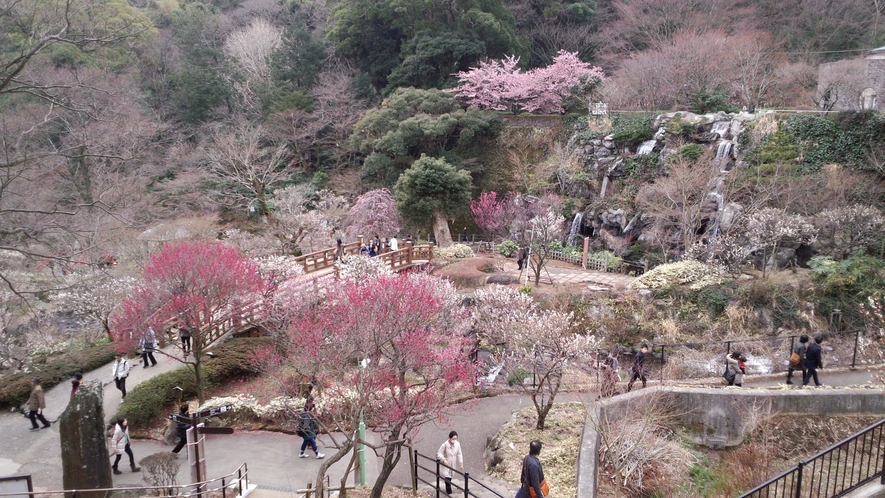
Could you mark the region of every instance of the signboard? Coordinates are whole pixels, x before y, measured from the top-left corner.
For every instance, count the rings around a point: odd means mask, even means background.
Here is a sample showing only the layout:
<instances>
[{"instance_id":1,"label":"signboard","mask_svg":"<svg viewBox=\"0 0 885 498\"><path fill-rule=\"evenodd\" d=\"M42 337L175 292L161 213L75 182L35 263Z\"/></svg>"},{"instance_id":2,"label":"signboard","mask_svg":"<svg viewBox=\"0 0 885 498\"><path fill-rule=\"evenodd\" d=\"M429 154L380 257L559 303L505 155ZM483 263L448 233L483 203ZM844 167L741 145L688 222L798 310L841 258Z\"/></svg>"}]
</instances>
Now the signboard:
<instances>
[{"instance_id":1,"label":"signboard","mask_svg":"<svg viewBox=\"0 0 885 498\"><path fill-rule=\"evenodd\" d=\"M0 477L0 494L15 493L22 493L20 494L11 494L3 497L6 498L30 498L29 492L33 492L32 480L30 474L22 474L18 475L13 475L4 477Z\"/></svg>"}]
</instances>

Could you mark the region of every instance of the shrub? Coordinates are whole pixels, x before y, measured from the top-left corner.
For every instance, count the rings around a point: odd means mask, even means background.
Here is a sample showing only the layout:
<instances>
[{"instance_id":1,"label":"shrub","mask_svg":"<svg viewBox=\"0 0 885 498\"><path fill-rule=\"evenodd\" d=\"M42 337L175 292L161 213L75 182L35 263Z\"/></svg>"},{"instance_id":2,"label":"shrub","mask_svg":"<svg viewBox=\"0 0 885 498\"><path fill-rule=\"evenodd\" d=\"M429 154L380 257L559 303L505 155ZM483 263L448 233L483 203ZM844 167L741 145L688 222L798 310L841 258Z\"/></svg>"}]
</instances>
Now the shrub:
<instances>
[{"instance_id":1,"label":"shrub","mask_svg":"<svg viewBox=\"0 0 885 498\"><path fill-rule=\"evenodd\" d=\"M113 419L124 418L129 420L130 426L139 427L146 426L166 409L177 398L172 388L181 387L184 399L196 397L197 393L193 372L190 367L184 366L178 369L158 375L134 387L127 395L125 403L120 406ZM260 371L253 361L256 351L268 347L271 343L271 339L266 337L233 339L213 349L214 357L204 359L202 365L206 390L225 381L239 377L255 375Z\"/></svg>"},{"instance_id":2,"label":"shrub","mask_svg":"<svg viewBox=\"0 0 885 498\"><path fill-rule=\"evenodd\" d=\"M678 155L694 164L699 160L699 159L704 153L706 149L702 145L698 144L688 144L681 147L678 152Z\"/></svg>"},{"instance_id":3,"label":"shrub","mask_svg":"<svg viewBox=\"0 0 885 498\"><path fill-rule=\"evenodd\" d=\"M35 358L32 364L24 371L3 377L3 384L0 388L0 407L7 408L17 408L27 401L31 390L30 381L34 377L39 378L44 390L70 379L74 373L93 370L111 362L115 352L115 346L112 342L100 345L81 349L67 351L57 355L48 356Z\"/></svg>"},{"instance_id":4,"label":"shrub","mask_svg":"<svg viewBox=\"0 0 885 498\"><path fill-rule=\"evenodd\" d=\"M693 113L704 114L722 111L729 113L737 112L739 109L728 101L729 97L726 91L717 88L711 91L703 90L698 91L689 97L688 103Z\"/></svg>"},{"instance_id":5,"label":"shrub","mask_svg":"<svg viewBox=\"0 0 885 498\"><path fill-rule=\"evenodd\" d=\"M475 255L473 251L469 246L462 244L456 244L452 246L444 248L434 248L435 252L437 256L446 259L461 259L474 257Z\"/></svg>"},{"instance_id":6,"label":"shrub","mask_svg":"<svg viewBox=\"0 0 885 498\"><path fill-rule=\"evenodd\" d=\"M633 116L628 116L618 115L613 118L612 125L612 133L613 139L619 147L635 147L647 140L653 138L653 128L654 116L650 115L637 117Z\"/></svg>"},{"instance_id":7,"label":"shrub","mask_svg":"<svg viewBox=\"0 0 885 498\"><path fill-rule=\"evenodd\" d=\"M697 296L697 301L699 305L706 309L711 316L716 317L724 312L729 302L728 298L720 286L706 286L699 290Z\"/></svg>"},{"instance_id":8,"label":"shrub","mask_svg":"<svg viewBox=\"0 0 885 498\"><path fill-rule=\"evenodd\" d=\"M640 182L650 182L654 180L659 158L659 154L654 153L646 155L635 155L625 159L623 168L625 176Z\"/></svg>"},{"instance_id":9,"label":"shrub","mask_svg":"<svg viewBox=\"0 0 885 498\"><path fill-rule=\"evenodd\" d=\"M504 240L502 243L497 245L497 251L502 255L509 258L515 256L518 251L519 247L514 241L510 240Z\"/></svg>"},{"instance_id":10,"label":"shrub","mask_svg":"<svg viewBox=\"0 0 885 498\"><path fill-rule=\"evenodd\" d=\"M699 289L706 286L719 284L725 276L725 271L719 267L705 264L694 260L686 260L679 262L661 265L651 270L632 282L629 287L635 289L657 289L677 285L689 284L690 289Z\"/></svg>"}]
</instances>

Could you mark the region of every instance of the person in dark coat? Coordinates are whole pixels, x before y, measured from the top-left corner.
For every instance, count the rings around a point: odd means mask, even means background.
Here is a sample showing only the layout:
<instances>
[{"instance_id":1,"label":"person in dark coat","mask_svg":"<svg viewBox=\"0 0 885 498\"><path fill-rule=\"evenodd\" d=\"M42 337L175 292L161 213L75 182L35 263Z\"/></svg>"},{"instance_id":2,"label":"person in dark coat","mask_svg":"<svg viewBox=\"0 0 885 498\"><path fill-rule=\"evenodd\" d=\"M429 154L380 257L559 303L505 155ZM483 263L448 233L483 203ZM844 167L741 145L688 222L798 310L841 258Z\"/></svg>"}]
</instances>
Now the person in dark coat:
<instances>
[{"instance_id":1,"label":"person in dark coat","mask_svg":"<svg viewBox=\"0 0 885 498\"><path fill-rule=\"evenodd\" d=\"M525 458L523 464L520 480L521 487L517 493L515 498L530 498L530 493L529 488L534 488L536 498L541 498L545 497L541 487L541 482L545 479L541 463L539 459L542 443L538 440L533 440L530 444L530 452Z\"/></svg>"},{"instance_id":2,"label":"person in dark coat","mask_svg":"<svg viewBox=\"0 0 885 498\"><path fill-rule=\"evenodd\" d=\"M313 405L309 409L306 405L304 410L299 416L298 435L303 438L299 458L306 458L308 455L304 452L309 445L314 452L317 459L322 459L325 455L319 452L316 440L318 429L316 418L313 410Z\"/></svg>"},{"instance_id":3,"label":"person in dark coat","mask_svg":"<svg viewBox=\"0 0 885 498\"><path fill-rule=\"evenodd\" d=\"M648 346L644 344L640 347L640 352L635 356L631 370L631 380L628 382L627 391L630 392L633 384L636 380L641 380L643 388L645 388L647 383L647 377L645 371L645 366L644 364L645 356L648 352Z\"/></svg>"},{"instance_id":4,"label":"person in dark coat","mask_svg":"<svg viewBox=\"0 0 885 498\"><path fill-rule=\"evenodd\" d=\"M81 372L77 372L73 374L73 379L71 380L72 388L70 396L73 398L81 385L83 381L83 376Z\"/></svg>"},{"instance_id":5,"label":"person in dark coat","mask_svg":"<svg viewBox=\"0 0 885 498\"><path fill-rule=\"evenodd\" d=\"M822 350L820 345L823 340L823 335L816 335L814 338L814 342L807 347L806 358L804 364L806 372L803 378L803 386L807 386L812 377L813 377L816 386L820 386L822 385L819 381L817 373L817 369L823 367L821 354Z\"/></svg>"},{"instance_id":6,"label":"person in dark coat","mask_svg":"<svg viewBox=\"0 0 885 498\"><path fill-rule=\"evenodd\" d=\"M799 340L795 345L792 352L798 354L800 359L798 365L789 364L786 384L793 384L792 380L793 373L796 368L801 369L802 373L802 377L804 381L806 370L804 364L806 358L807 344L809 341L809 336L804 334L800 336Z\"/></svg>"},{"instance_id":7,"label":"person in dark coat","mask_svg":"<svg viewBox=\"0 0 885 498\"><path fill-rule=\"evenodd\" d=\"M172 451L176 456L187 443L187 437L186 432L191 426L191 424L178 420L176 420L176 433L180 440ZM182 404L179 410L179 415L185 417L189 416L189 406L186 404Z\"/></svg>"}]
</instances>

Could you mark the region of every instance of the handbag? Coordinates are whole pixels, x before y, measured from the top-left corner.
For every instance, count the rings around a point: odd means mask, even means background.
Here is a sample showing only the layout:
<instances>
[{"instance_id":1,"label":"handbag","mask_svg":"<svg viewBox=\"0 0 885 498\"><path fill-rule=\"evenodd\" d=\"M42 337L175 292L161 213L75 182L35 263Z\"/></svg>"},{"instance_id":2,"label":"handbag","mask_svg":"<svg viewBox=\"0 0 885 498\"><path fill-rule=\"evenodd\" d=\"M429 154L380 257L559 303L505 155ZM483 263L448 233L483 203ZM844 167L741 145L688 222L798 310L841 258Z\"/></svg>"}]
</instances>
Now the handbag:
<instances>
[{"instance_id":1,"label":"handbag","mask_svg":"<svg viewBox=\"0 0 885 498\"><path fill-rule=\"evenodd\" d=\"M723 375L723 376L730 384L734 380L736 375L728 370L727 368Z\"/></svg>"},{"instance_id":2,"label":"handbag","mask_svg":"<svg viewBox=\"0 0 885 498\"><path fill-rule=\"evenodd\" d=\"M544 495L543 498L549 495L549 486L545 477L540 483L541 490ZM535 492L534 487L529 486L529 493L531 498L539 498Z\"/></svg>"},{"instance_id":3,"label":"handbag","mask_svg":"<svg viewBox=\"0 0 885 498\"><path fill-rule=\"evenodd\" d=\"M789 359L790 364L794 366L798 366L800 363L801 358L799 354L797 352L793 352Z\"/></svg>"}]
</instances>

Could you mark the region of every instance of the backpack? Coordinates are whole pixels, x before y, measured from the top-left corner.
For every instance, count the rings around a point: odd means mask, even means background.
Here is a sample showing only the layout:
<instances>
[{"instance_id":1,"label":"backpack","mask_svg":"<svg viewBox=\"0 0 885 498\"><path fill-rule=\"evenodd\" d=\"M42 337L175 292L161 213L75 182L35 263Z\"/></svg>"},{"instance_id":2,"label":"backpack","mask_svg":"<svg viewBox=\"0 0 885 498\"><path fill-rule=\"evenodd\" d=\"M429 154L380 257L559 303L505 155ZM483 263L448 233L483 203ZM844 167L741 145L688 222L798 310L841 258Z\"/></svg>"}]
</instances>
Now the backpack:
<instances>
[{"instance_id":1,"label":"backpack","mask_svg":"<svg viewBox=\"0 0 885 498\"><path fill-rule=\"evenodd\" d=\"M298 423L296 429L296 435L303 438L308 436L309 431L311 430L310 423L310 416L307 412L303 412L299 417Z\"/></svg>"}]
</instances>

